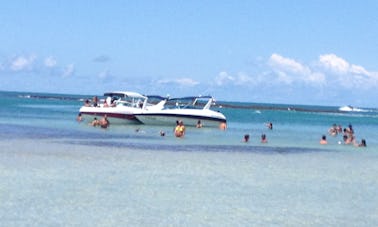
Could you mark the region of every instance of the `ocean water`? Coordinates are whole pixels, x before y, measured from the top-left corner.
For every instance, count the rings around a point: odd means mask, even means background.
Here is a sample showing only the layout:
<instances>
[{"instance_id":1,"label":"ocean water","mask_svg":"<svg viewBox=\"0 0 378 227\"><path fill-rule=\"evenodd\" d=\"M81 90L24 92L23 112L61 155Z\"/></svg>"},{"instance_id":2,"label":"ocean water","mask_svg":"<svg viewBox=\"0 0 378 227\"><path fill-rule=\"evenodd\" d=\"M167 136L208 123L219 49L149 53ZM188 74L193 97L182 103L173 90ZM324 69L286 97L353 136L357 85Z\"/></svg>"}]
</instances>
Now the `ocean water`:
<instances>
[{"instance_id":1,"label":"ocean water","mask_svg":"<svg viewBox=\"0 0 378 227\"><path fill-rule=\"evenodd\" d=\"M218 102L218 109L227 116L228 126L227 131L211 128L188 128L184 139L175 138L171 127L140 125L112 125L106 130L89 126L88 121L79 123L74 120L85 96L73 95L0 92L0 217L2 226L267 226L376 226L378 222L378 142L378 109L363 108L367 112L343 113L337 111L338 107L283 105L252 103ZM326 132L335 123L346 127L353 124L357 140L366 139L367 147L363 148L339 143L341 136L331 137ZM327 135L328 145L320 145L319 141L323 134ZM268 144L260 144L261 133L267 134ZM250 134L250 142L242 142L243 134ZM266 122L273 122L273 131L266 127ZM158 135L161 130L166 132L165 138Z\"/></svg>"}]
</instances>

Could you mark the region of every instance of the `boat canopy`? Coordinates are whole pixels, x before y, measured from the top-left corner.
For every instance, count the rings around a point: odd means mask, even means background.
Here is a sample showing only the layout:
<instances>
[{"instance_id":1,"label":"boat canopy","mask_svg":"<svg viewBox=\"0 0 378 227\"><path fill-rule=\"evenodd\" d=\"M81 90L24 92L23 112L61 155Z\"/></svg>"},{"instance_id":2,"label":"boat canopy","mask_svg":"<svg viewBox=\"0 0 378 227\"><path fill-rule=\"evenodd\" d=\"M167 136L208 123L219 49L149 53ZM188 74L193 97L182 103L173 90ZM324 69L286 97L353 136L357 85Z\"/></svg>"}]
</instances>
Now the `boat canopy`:
<instances>
[{"instance_id":1,"label":"boat canopy","mask_svg":"<svg viewBox=\"0 0 378 227\"><path fill-rule=\"evenodd\" d=\"M113 92L110 92L104 93L104 96L112 97L116 97L131 98L137 98L146 99L147 97L135 92L123 91L117 91Z\"/></svg>"}]
</instances>

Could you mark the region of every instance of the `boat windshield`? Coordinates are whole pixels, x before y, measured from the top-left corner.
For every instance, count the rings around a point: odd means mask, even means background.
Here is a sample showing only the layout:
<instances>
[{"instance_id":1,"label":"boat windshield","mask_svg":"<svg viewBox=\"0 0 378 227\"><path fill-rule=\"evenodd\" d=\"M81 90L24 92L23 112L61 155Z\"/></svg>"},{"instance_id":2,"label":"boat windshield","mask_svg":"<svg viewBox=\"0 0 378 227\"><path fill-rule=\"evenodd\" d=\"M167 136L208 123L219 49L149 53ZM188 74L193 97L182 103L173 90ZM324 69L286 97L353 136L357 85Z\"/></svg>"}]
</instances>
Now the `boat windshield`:
<instances>
[{"instance_id":1,"label":"boat windshield","mask_svg":"<svg viewBox=\"0 0 378 227\"><path fill-rule=\"evenodd\" d=\"M210 96L199 96L197 97L190 97L176 98L172 98L167 101L166 108L191 109L208 109L213 103L213 98Z\"/></svg>"},{"instance_id":2,"label":"boat windshield","mask_svg":"<svg viewBox=\"0 0 378 227\"><path fill-rule=\"evenodd\" d=\"M111 93L105 93L104 95L107 102L115 103L116 106L125 106L137 108L142 108L147 97L144 96L137 93L125 92L113 92Z\"/></svg>"}]
</instances>

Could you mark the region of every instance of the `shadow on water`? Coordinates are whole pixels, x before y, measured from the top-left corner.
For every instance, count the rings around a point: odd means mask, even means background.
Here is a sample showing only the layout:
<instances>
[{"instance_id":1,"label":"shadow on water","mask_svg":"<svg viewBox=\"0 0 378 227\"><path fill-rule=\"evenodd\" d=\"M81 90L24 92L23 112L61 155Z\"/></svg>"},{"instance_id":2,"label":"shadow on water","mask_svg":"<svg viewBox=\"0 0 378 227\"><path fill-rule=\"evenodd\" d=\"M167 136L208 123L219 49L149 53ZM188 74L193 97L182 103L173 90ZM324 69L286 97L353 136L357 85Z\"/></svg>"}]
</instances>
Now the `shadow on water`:
<instances>
[{"instance_id":1,"label":"shadow on water","mask_svg":"<svg viewBox=\"0 0 378 227\"><path fill-rule=\"evenodd\" d=\"M158 141L158 137L154 136L134 134L123 134L107 133L100 129L98 132L69 129L30 126L11 124L0 124L1 129L0 136L0 140L21 139L46 139L59 140L54 142L74 145L121 148L140 150L161 151L161 150L175 152L247 152L272 154L275 153L284 154L295 153L318 152L329 152L332 150L316 148L296 147L282 147L242 145L229 145L199 144L176 144L178 143L168 144L154 143L154 141Z\"/></svg>"},{"instance_id":2,"label":"shadow on water","mask_svg":"<svg viewBox=\"0 0 378 227\"><path fill-rule=\"evenodd\" d=\"M11 124L0 124L1 129L0 134L0 140L17 139L86 139L90 140L105 139L137 139L142 138L138 135L124 134L115 134L105 133L101 128L99 132L87 131L82 131L73 129L51 128L46 127L21 125ZM153 139L154 137L146 135L142 139Z\"/></svg>"},{"instance_id":3,"label":"shadow on water","mask_svg":"<svg viewBox=\"0 0 378 227\"><path fill-rule=\"evenodd\" d=\"M189 145L167 144L152 144L129 142L100 141L86 140L72 140L63 142L69 144L89 146L108 147L124 148L131 149L140 150L161 151L161 150L173 152L230 152L263 153L277 153L284 154L295 153L318 152L330 152L330 150L324 149L311 148L293 147L280 147L258 146L231 145L199 145L193 144Z\"/></svg>"}]
</instances>

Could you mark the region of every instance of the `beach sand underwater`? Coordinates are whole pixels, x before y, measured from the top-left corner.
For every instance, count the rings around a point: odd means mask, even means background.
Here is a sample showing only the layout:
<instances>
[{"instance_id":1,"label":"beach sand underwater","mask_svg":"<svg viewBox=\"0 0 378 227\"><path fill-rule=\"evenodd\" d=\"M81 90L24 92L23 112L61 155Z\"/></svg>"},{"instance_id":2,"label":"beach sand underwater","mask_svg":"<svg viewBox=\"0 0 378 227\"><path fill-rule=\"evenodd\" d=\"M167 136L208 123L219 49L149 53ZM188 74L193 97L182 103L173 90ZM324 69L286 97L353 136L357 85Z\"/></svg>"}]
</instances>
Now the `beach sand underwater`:
<instances>
[{"instance_id":1,"label":"beach sand underwater","mask_svg":"<svg viewBox=\"0 0 378 227\"><path fill-rule=\"evenodd\" d=\"M270 153L256 152L222 152L143 150L113 147L65 144L60 141L40 140L19 140L15 141L1 141L1 200L0 211L2 223L6 226L196 226L268 226L373 226L378 223L377 192L378 155L371 153L352 152L347 155L341 152Z\"/></svg>"},{"instance_id":2,"label":"beach sand underwater","mask_svg":"<svg viewBox=\"0 0 378 227\"><path fill-rule=\"evenodd\" d=\"M277 111L257 113L253 112L248 125L239 116L240 112L224 109L229 117L229 128L224 132L219 130L190 128L184 139L173 138L170 128L163 128L168 133L164 138L157 134L161 128L145 126L111 126L105 130L74 122L79 104L75 101L21 99L12 97L12 102L7 110L2 109L0 120L1 129L0 150L0 211L1 225L8 226L236 226L376 226L378 222L377 194L378 182L378 153L375 140L376 131L375 116L347 116L336 114L291 113L281 112L277 115L283 124L274 118ZM367 148L338 145L339 138L330 138L327 146L319 145L320 136L332 122L352 123L358 133L363 135L369 143ZM262 127L261 123L268 114L275 124L272 132ZM308 117L318 117L319 125L299 130L306 122ZM261 132L267 133L269 142L265 146L259 143L258 138ZM245 133L252 134L249 144L241 141ZM301 141L296 141L300 137L298 131L310 135ZM295 114L300 117L293 118L288 114Z\"/></svg>"}]
</instances>

